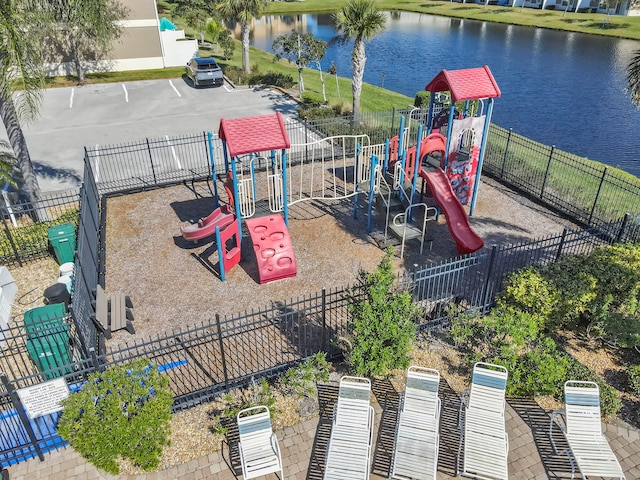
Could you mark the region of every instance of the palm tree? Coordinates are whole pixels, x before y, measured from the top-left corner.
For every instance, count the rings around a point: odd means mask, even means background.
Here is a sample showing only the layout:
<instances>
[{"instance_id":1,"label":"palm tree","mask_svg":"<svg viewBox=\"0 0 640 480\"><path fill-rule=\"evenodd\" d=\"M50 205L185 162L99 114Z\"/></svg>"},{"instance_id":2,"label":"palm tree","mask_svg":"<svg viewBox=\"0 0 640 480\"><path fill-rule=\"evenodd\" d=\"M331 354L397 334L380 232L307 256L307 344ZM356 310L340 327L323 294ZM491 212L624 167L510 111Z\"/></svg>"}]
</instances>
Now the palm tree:
<instances>
[{"instance_id":1,"label":"palm tree","mask_svg":"<svg viewBox=\"0 0 640 480\"><path fill-rule=\"evenodd\" d=\"M627 68L627 92L630 93L632 102L637 106L640 107L640 50L636 50L632 59Z\"/></svg>"},{"instance_id":2,"label":"palm tree","mask_svg":"<svg viewBox=\"0 0 640 480\"><path fill-rule=\"evenodd\" d=\"M344 37L354 38L354 45L352 53L352 65L353 75L352 80L353 102L353 120L357 123L360 117L360 99L366 59L365 48L365 41L371 38L385 29L386 17L375 5L373 0L350 0L348 4L334 15L336 26Z\"/></svg>"},{"instance_id":3,"label":"palm tree","mask_svg":"<svg viewBox=\"0 0 640 480\"><path fill-rule=\"evenodd\" d=\"M30 202L38 202L41 194L20 121L33 119L37 115L41 98L41 91L44 86L44 70L38 48L39 42L35 36L41 30L37 27L38 11L31 8L28 1L14 0L0 0L0 115L7 132L8 138L16 158L16 164L22 178L22 191Z\"/></svg>"},{"instance_id":4,"label":"palm tree","mask_svg":"<svg viewBox=\"0 0 640 480\"><path fill-rule=\"evenodd\" d=\"M219 11L222 17L226 20L239 23L241 28L242 50L242 67L245 74L250 72L249 58L250 32L250 24L253 19L260 16L262 11L269 5L269 0L222 0L218 6Z\"/></svg>"}]
</instances>

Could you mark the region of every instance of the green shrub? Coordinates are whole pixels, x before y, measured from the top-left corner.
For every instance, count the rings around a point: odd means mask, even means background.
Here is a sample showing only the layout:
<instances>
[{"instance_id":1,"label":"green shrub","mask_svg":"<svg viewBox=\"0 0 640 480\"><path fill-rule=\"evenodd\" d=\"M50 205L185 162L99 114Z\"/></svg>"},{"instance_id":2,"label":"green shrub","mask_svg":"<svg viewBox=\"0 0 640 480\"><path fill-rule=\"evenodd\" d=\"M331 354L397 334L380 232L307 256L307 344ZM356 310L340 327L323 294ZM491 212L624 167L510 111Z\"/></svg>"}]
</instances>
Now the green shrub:
<instances>
[{"instance_id":1,"label":"green shrub","mask_svg":"<svg viewBox=\"0 0 640 480\"><path fill-rule=\"evenodd\" d=\"M248 80L248 83L254 85L270 85L279 87L284 88L290 88L295 84L293 77L290 75L270 71L265 73L260 73L251 75Z\"/></svg>"},{"instance_id":2,"label":"green shrub","mask_svg":"<svg viewBox=\"0 0 640 480\"><path fill-rule=\"evenodd\" d=\"M243 84L247 84L247 80L249 76L239 67L231 65L222 65L221 67L225 76L230 79L233 83L242 85Z\"/></svg>"},{"instance_id":3,"label":"green shrub","mask_svg":"<svg viewBox=\"0 0 640 480\"><path fill-rule=\"evenodd\" d=\"M634 395L640 397L640 365L635 365L628 368L626 372L627 382L627 390Z\"/></svg>"},{"instance_id":4,"label":"green shrub","mask_svg":"<svg viewBox=\"0 0 640 480\"><path fill-rule=\"evenodd\" d=\"M559 295L557 291L543 275L536 268L527 268L511 274L505 283L503 291L499 296L497 300L498 307L506 310L521 311L535 316L539 316L543 326L555 308L558 301Z\"/></svg>"},{"instance_id":5,"label":"green shrub","mask_svg":"<svg viewBox=\"0 0 640 480\"><path fill-rule=\"evenodd\" d=\"M158 466L163 447L169 443L172 396L168 386L168 378L160 374L155 366L146 359L138 359L126 365L112 367L104 371L92 374L82 388L63 401L64 409L57 428L58 433L77 451L93 465L114 475L119 473L118 459L127 459L147 472Z\"/></svg>"},{"instance_id":6,"label":"green shrub","mask_svg":"<svg viewBox=\"0 0 640 480\"><path fill-rule=\"evenodd\" d=\"M360 270L358 278L358 285L350 291L348 309L350 315L349 332L349 341L352 347L346 355L347 360L356 375L383 375L394 369L407 367L410 359L411 346L415 336L415 320L418 316L418 311L412 301L410 294L405 291L401 292L394 289L395 274L391 262L393 249L387 249L384 258L371 274Z\"/></svg>"},{"instance_id":7,"label":"green shrub","mask_svg":"<svg viewBox=\"0 0 640 480\"><path fill-rule=\"evenodd\" d=\"M569 363L566 357L558 351L552 339L544 337L531 349L519 356L513 355L509 358L500 357L491 361L504 365L509 371L509 382L507 388L507 395L532 397L539 395L547 395L556 393L557 385L563 383Z\"/></svg>"},{"instance_id":8,"label":"green shrub","mask_svg":"<svg viewBox=\"0 0 640 480\"><path fill-rule=\"evenodd\" d=\"M213 414L214 420L214 425L212 429L215 433L227 435L229 431L229 427L236 421L237 414L242 410L247 408L259 406L267 406L270 410L270 415L273 416L277 409L274 408L276 401L272 388L265 377L258 382L252 377L250 386L241 390L239 396L234 396L228 393L223 399L225 403L224 408L214 410Z\"/></svg>"},{"instance_id":9,"label":"green shrub","mask_svg":"<svg viewBox=\"0 0 640 480\"><path fill-rule=\"evenodd\" d=\"M303 362L298 367L289 369L280 380L281 389L284 395L293 395L299 398L313 396L317 392L317 382L325 382L329 380L329 365L326 359L326 354L321 352L316 354Z\"/></svg>"},{"instance_id":10,"label":"green shrub","mask_svg":"<svg viewBox=\"0 0 640 480\"><path fill-rule=\"evenodd\" d=\"M419 91L418 93L417 91L414 101L414 106L420 108L429 106L430 92L424 91Z\"/></svg>"}]
</instances>

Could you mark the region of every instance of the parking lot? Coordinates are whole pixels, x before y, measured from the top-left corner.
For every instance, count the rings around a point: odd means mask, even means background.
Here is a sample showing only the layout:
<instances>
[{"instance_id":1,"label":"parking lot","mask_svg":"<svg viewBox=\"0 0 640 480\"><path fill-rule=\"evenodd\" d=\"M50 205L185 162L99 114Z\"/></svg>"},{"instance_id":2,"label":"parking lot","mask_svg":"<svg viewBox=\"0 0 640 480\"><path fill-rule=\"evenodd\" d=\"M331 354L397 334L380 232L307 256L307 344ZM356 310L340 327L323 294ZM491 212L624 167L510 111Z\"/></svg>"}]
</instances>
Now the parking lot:
<instances>
[{"instance_id":1,"label":"parking lot","mask_svg":"<svg viewBox=\"0 0 640 480\"><path fill-rule=\"evenodd\" d=\"M265 89L233 88L227 84L221 87L193 88L190 82L178 79L90 85L65 88L47 89L44 93L40 115L35 123L24 125L27 142L42 191L51 191L79 186L82 180L84 147L93 148L97 145L121 144L146 138L157 138L204 131L218 131L220 118L234 118L280 112L286 117L295 116L295 104L276 92Z\"/></svg>"}]
</instances>

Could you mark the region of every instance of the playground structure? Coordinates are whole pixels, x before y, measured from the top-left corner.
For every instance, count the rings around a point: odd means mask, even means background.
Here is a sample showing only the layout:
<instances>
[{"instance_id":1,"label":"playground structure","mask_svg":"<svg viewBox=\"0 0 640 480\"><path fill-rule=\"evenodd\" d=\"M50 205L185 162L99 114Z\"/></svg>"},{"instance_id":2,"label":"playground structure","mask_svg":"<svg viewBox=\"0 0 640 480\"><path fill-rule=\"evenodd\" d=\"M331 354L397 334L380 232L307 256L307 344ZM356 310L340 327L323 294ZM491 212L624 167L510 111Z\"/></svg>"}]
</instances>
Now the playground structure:
<instances>
[{"instance_id":1,"label":"playground structure","mask_svg":"<svg viewBox=\"0 0 640 480\"><path fill-rule=\"evenodd\" d=\"M485 243L473 230L469 221L475 207L486 140L494 99L500 96L500 91L488 67L449 71L443 70L424 88L431 93L426 125L418 122L417 132L411 132L413 119L401 117L399 134L383 143L372 145L367 135L346 135L323 138L304 144L291 146L281 113L221 121L218 135L223 144L225 170L224 185L230 205L220 208L215 174L213 179L216 211L196 225L182 228L184 239L196 240L216 233L221 279L239 260L243 232L241 227L243 218L253 243L261 283L296 276L297 265L289 233L289 207L304 201L353 199L353 216L357 219L359 196L367 198L367 229L371 234L374 202L385 212L384 241L392 230L401 240L401 259L404 253L405 242L412 238L420 238L420 254L423 250L427 222L436 219L443 213L459 253L468 254L481 249ZM430 194L437 206L427 205L424 193ZM423 183L418 193L419 179ZM446 126L446 136L441 133Z\"/></svg>"}]
</instances>

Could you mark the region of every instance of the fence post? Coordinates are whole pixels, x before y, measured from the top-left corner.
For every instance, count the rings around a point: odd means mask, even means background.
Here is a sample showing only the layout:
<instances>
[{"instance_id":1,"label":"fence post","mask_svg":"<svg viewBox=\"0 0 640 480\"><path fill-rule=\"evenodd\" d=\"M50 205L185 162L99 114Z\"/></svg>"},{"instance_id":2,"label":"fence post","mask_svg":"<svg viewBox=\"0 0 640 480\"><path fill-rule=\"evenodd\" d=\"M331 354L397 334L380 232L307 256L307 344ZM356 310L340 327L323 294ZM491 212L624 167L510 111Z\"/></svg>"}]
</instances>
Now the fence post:
<instances>
[{"instance_id":1,"label":"fence post","mask_svg":"<svg viewBox=\"0 0 640 480\"><path fill-rule=\"evenodd\" d=\"M392 112L391 127L391 129L390 134L388 138L392 138L394 136L395 122L395 118L396 110L394 105Z\"/></svg>"},{"instance_id":2,"label":"fence post","mask_svg":"<svg viewBox=\"0 0 640 480\"><path fill-rule=\"evenodd\" d=\"M566 235L568 232L568 228L565 226L563 229L561 236L560 243L558 247L555 258L555 262L556 262L560 259L565 241Z\"/></svg>"},{"instance_id":3,"label":"fence post","mask_svg":"<svg viewBox=\"0 0 640 480\"><path fill-rule=\"evenodd\" d=\"M147 148L149 155L150 163L152 171L154 181L154 185L157 185L157 182L155 170L153 160L151 149L148 137L146 139Z\"/></svg>"},{"instance_id":4,"label":"fence post","mask_svg":"<svg viewBox=\"0 0 640 480\"><path fill-rule=\"evenodd\" d=\"M307 118L304 118L303 122L304 126L304 130L305 136L304 140L305 148L305 156L304 161L307 162L308 160L308 125Z\"/></svg>"},{"instance_id":5,"label":"fence post","mask_svg":"<svg viewBox=\"0 0 640 480\"><path fill-rule=\"evenodd\" d=\"M497 249L498 248L496 244L493 244L491 250L488 268L484 286L483 303L482 308L482 312L486 313L489 301L490 293L489 286L491 278L494 268Z\"/></svg>"},{"instance_id":6,"label":"fence post","mask_svg":"<svg viewBox=\"0 0 640 480\"><path fill-rule=\"evenodd\" d=\"M547 165L544 178L542 188L541 186L540 199L544 198L543 197L543 196L547 181L554 152L555 148L555 145L552 145L551 148Z\"/></svg>"},{"instance_id":7,"label":"fence post","mask_svg":"<svg viewBox=\"0 0 640 480\"><path fill-rule=\"evenodd\" d=\"M621 227L616 237L615 242L616 243L621 243L625 233L629 221L630 215L629 213L626 213L623 219Z\"/></svg>"},{"instance_id":8,"label":"fence post","mask_svg":"<svg viewBox=\"0 0 640 480\"><path fill-rule=\"evenodd\" d=\"M322 351L326 353L326 289L327 288L323 287L321 292L322 296L322 311L321 315L322 321L322 328L321 347Z\"/></svg>"},{"instance_id":9,"label":"fence post","mask_svg":"<svg viewBox=\"0 0 640 480\"><path fill-rule=\"evenodd\" d=\"M41 462L44 461L44 456L32 427L30 421L18 396L15 390L11 385L5 373L0 373L0 378L7 392L17 414L26 432L30 442L34 448Z\"/></svg>"},{"instance_id":10,"label":"fence post","mask_svg":"<svg viewBox=\"0 0 640 480\"><path fill-rule=\"evenodd\" d=\"M590 225L592 224L592 220L598 201L601 194L602 189L605 178L608 172L608 168L609 167L605 166L597 192L591 211L589 216L588 223Z\"/></svg>"},{"instance_id":11,"label":"fence post","mask_svg":"<svg viewBox=\"0 0 640 480\"><path fill-rule=\"evenodd\" d=\"M504 153L501 169L500 176L501 180L503 178L504 174L505 167L508 154L508 151L510 144L511 137L513 129L509 128L507 140Z\"/></svg>"},{"instance_id":12,"label":"fence post","mask_svg":"<svg viewBox=\"0 0 640 480\"><path fill-rule=\"evenodd\" d=\"M94 348L92 346L89 350L89 355L91 359L92 365L95 370L101 372L105 370L104 365L100 360Z\"/></svg>"},{"instance_id":13,"label":"fence post","mask_svg":"<svg viewBox=\"0 0 640 480\"><path fill-rule=\"evenodd\" d=\"M2 219L6 235L13 250L15 258L21 268L23 266L19 253L9 229L3 211L2 215Z\"/></svg>"},{"instance_id":14,"label":"fence post","mask_svg":"<svg viewBox=\"0 0 640 480\"><path fill-rule=\"evenodd\" d=\"M220 319L220 316L217 312L215 316L216 320L217 331L219 340L219 344L223 369L224 380L225 386L225 391L227 392L229 391L228 384L228 375L226 361L226 357L224 352L224 348L222 334Z\"/></svg>"}]
</instances>

